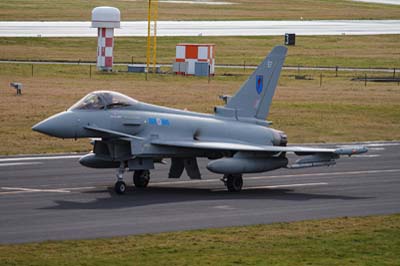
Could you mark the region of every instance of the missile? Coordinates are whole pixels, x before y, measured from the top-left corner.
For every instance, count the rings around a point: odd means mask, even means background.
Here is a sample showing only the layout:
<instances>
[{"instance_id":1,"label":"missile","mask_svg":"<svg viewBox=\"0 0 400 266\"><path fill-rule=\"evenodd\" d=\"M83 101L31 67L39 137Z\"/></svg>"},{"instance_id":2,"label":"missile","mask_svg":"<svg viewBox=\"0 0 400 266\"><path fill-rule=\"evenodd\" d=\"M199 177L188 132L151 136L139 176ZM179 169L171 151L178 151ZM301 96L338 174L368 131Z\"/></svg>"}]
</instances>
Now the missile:
<instances>
[{"instance_id":1,"label":"missile","mask_svg":"<svg viewBox=\"0 0 400 266\"><path fill-rule=\"evenodd\" d=\"M284 167L286 167L288 163L288 159L285 157L274 157L270 158L256 157L232 157L228 158L223 158L211 161L207 164L207 169L214 173L231 174L254 173L263 172L272 170Z\"/></svg>"},{"instance_id":2,"label":"missile","mask_svg":"<svg viewBox=\"0 0 400 266\"><path fill-rule=\"evenodd\" d=\"M293 164L289 166L287 168L294 169L324 166L331 166L336 164L335 159L339 156L335 154L315 154L313 155L306 156L303 158L298 160Z\"/></svg>"}]
</instances>

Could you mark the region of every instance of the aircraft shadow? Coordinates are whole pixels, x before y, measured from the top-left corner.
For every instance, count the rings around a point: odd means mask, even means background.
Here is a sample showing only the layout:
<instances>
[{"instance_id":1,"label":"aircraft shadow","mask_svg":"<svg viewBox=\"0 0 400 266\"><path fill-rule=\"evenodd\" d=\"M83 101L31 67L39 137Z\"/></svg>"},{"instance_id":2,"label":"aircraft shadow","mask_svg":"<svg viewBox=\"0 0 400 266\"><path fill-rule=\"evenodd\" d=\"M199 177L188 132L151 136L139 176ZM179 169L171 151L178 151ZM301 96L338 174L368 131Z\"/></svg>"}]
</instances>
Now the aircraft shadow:
<instances>
[{"instance_id":1,"label":"aircraft shadow","mask_svg":"<svg viewBox=\"0 0 400 266\"><path fill-rule=\"evenodd\" d=\"M212 189L203 188L149 187L145 189L139 189L129 188L127 192L123 195L117 195L112 186L104 190L94 190L82 193L105 195L108 197L102 197L89 202L84 202L60 200L55 200L56 206L41 208L44 209L114 209L138 207L160 204L179 203L185 202L206 201L229 200L276 200L297 201L320 200L353 200L368 199L368 197L358 197L338 195L317 194L293 192L291 189L248 189L244 190L239 193L233 193L221 190L216 191Z\"/></svg>"}]
</instances>

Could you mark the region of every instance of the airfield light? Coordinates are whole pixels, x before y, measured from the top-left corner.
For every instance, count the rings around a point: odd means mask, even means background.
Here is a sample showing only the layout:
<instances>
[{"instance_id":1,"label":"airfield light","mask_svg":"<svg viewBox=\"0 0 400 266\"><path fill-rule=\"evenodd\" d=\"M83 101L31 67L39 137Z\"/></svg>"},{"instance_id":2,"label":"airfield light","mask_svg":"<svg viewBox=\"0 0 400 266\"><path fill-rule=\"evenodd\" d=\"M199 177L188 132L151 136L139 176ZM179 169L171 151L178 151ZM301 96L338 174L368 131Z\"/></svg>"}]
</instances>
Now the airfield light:
<instances>
[{"instance_id":1,"label":"airfield light","mask_svg":"<svg viewBox=\"0 0 400 266\"><path fill-rule=\"evenodd\" d=\"M10 87L14 88L15 90L16 88L16 94L18 95L22 95L22 87L23 87L22 83L16 82L11 82L10 85Z\"/></svg>"}]
</instances>

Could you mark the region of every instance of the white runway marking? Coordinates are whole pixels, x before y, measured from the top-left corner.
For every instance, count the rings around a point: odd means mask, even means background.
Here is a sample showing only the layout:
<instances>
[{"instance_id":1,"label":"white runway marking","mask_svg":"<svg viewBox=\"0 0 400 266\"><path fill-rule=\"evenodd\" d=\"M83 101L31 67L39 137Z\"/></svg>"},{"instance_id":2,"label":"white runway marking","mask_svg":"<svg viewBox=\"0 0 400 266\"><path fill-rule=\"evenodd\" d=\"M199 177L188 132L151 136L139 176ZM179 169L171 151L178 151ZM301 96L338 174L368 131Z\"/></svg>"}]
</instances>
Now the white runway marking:
<instances>
[{"instance_id":1,"label":"white runway marking","mask_svg":"<svg viewBox=\"0 0 400 266\"><path fill-rule=\"evenodd\" d=\"M360 155L353 155L350 157L359 158L374 158L382 156L378 154L362 154Z\"/></svg>"},{"instance_id":2,"label":"white runway marking","mask_svg":"<svg viewBox=\"0 0 400 266\"><path fill-rule=\"evenodd\" d=\"M230 210L237 209L231 206L225 205L219 205L217 206L213 206L213 208L223 210Z\"/></svg>"},{"instance_id":3,"label":"white runway marking","mask_svg":"<svg viewBox=\"0 0 400 266\"><path fill-rule=\"evenodd\" d=\"M320 182L316 183L307 183L291 184L273 185L261 186L257 186L243 187L242 190L247 190L264 189L268 189L287 188L303 187L310 186L315 186L328 185L328 183L324 182ZM226 191L226 189L215 189L211 191Z\"/></svg>"},{"instance_id":4,"label":"white runway marking","mask_svg":"<svg viewBox=\"0 0 400 266\"><path fill-rule=\"evenodd\" d=\"M5 192L0 192L0 196L1 195L18 194L25 193L42 192L49 193L69 193L72 191L92 189L96 188L94 187L83 187L69 188L49 189L26 188L20 187L1 187L2 190L9 190Z\"/></svg>"},{"instance_id":5,"label":"white runway marking","mask_svg":"<svg viewBox=\"0 0 400 266\"><path fill-rule=\"evenodd\" d=\"M369 148L369 151L382 151L386 149L383 147L375 147L377 148L371 147L373 148Z\"/></svg>"},{"instance_id":6,"label":"white runway marking","mask_svg":"<svg viewBox=\"0 0 400 266\"><path fill-rule=\"evenodd\" d=\"M359 2L374 3L379 4L383 4L396 5L400 5L400 0L354 0L352 1Z\"/></svg>"},{"instance_id":7,"label":"white runway marking","mask_svg":"<svg viewBox=\"0 0 400 266\"><path fill-rule=\"evenodd\" d=\"M349 175L357 175L370 174L383 173L387 173L400 172L400 169L389 169L385 170L373 170L359 171L339 172L316 173L304 174L300 174L282 175L270 176L270 178L289 177L301 177L328 176ZM269 176L260 176L258 177L250 177L245 179L256 180L263 179Z\"/></svg>"},{"instance_id":8,"label":"white runway marking","mask_svg":"<svg viewBox=\"0 0 400 266\"><path fill-rule=\"evenodd\" d=\"M369 143L363 144L364 146L369 147L378 147L393 146L399 146L400 144L400 143L396 142L392 143Z\"/></svg>"},{"instance_id":9,"label":"white runway marking","mask_svg":"<svg viewBox=\"0 0 400 266\"><path fill-rule=\"evenodd\" d=\"M317 177L326 176L351 175L375 174L378 173L389 173L400 172L400 169L387 169L385 170L374 170L360 171L338 172L317 173L301 174L278 175L266 176L260 176L244 177L244 180L252 180L273 179L279 178L302 177L312 177L319 176ZM162 186L186 184L210 183L217 182L222 182L218 179L207 179L203 180L191 180L183 181L159 182L150 184L153 186Z\"/></svg>"},{"instance_id":10,"label":"white runway marking","mask_svg":"<svg viewBox=\"0 0 400 266\"><path fill-rule=\"evenodd\" d=\"M187 1L183 0L176 1L178 0L162 0L158 1L161 3L165 3L182 4L194 4L211 5L228 5L237 4L235 3L229 2L215 1L217 2L209 1L197 0Z\"/></svg>"},{"instance_id":11,"label":"white runway marking","mask_svg":"<svg viewBox=\"0 0 400 266\"><path fill-rule=\"evenodd\" d=\"M14 166L27 165L39 165L44 163L38 162L19 162L21 163L15 162L17 163L0 163L0 167Z\"/></svg>"},{"instance_id":12,"label":"white runway marking","mask_svg":"<svg viewBox=\"0 0 400 266\"><path fill-rule=\"evenodd\" d=\"M75 159L80 158L84 155L61 155L59 156L41 156L23 157L5 158L0 158L0 163L3 162L10 162L29 161L33 161L50 160L69 159Z\"/></svg>"},{"instance_id":13,"label":"white runway marking","mask_svg":"<svg viewBox=\"0 0 400 266\"><path fill-rule=\"evenodd\" d=\"M310 186L315 186L328 185L328 183L324 182L320 182L316 183L306 183L292 184L288 184L276 185L260 186L246 187L243 189L266 189L285 188L301 187Z\"/></svg>"}]
</instances>

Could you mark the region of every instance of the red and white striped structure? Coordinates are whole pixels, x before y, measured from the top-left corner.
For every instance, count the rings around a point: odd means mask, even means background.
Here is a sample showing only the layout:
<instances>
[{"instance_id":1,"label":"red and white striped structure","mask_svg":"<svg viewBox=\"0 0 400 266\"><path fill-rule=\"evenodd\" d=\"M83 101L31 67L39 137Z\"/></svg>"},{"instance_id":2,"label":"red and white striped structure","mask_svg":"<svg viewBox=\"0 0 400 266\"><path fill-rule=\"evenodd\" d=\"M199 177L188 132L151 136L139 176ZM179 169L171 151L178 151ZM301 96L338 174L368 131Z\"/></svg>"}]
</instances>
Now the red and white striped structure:
<instances>
[{"instance_id":1,"label":"red and white striped structure","mask_svg":"<svg viewBox=\"0 0 400 266\"><path fill-rule=\"evenodd\" d=\"M105 71L111 71L113 64L113 58L114 36L114 28L120 28L120 13L119 9L112 7L107 7L97 7L92 10L92 27L98 28L98 35L97 58L97 69Z\"/></svg>"},{"instance_id":2,"label":"red and white striped structure","mask_svg":"<svg viewBox=\"0 0 400 266\"><path fill-rule=\"evenodd\" d=\"M196 62L205 62L209 63L210 75L214 75L215 71L215 44L198 44L180 43L176 45L176 62L187 63L186 72L175 72L178 74L191 75L195 75L195 66Z\"/></svg>"},{"instance_id":3,"label":"red and white striped structure","mask_svg":"<svg viewBox=\"0 0 400 266\"><path fill-rule=\"evenodd\" d=\"M114 33L114 29L112 28L98 28L98 37L97 58L97 65L98 69L105 70L112 70L113 62L113 54L114 38L113 40Z\"/></svg>"}]
</instances>

